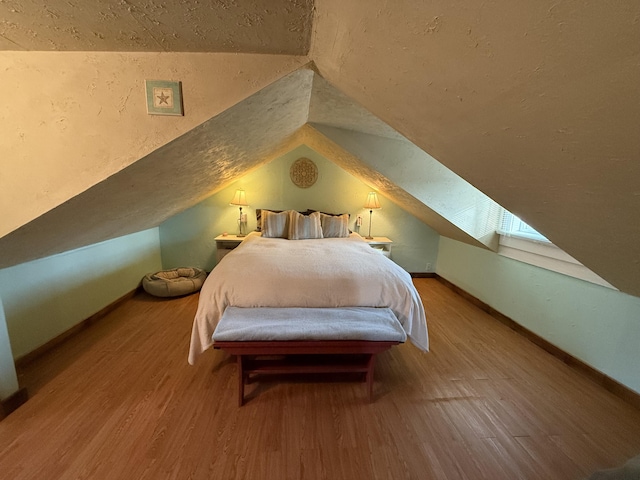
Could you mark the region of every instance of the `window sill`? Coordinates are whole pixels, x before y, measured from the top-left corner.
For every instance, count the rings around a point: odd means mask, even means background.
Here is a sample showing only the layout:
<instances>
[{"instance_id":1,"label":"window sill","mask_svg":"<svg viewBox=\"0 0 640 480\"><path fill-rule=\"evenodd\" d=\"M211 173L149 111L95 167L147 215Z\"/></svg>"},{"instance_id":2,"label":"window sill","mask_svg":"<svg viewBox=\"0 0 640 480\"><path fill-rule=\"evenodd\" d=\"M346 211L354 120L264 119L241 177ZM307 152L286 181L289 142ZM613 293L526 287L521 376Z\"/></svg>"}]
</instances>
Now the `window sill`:
<instances>
[{"instance_id":1,"label":"window sill","mask_svg":"<svg viewBox=\"0 0 640 480\"><path fill-rule=\"evenodd\" d=\"M617 289L559 248L553 244L547 241L530 239L525 237L521 237L501 234L499 242L498 254L516 260L532 265L576 278L613 289Z\"/></svg>"}]
</instances>

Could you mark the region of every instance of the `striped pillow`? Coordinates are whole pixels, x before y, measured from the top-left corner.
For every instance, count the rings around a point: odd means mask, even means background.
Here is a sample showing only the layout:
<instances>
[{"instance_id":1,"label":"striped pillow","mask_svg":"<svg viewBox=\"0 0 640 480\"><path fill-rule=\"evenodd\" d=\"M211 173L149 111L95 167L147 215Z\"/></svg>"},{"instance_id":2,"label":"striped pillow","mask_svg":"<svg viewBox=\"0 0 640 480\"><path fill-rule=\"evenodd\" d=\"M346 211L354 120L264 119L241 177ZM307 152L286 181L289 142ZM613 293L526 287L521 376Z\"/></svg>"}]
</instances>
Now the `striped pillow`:
<instances>
[{"instance_id":1,"label":"striped pillow","mask_svg":"<svg viewBox=\"0 0 640 480\"><path fill-rule=\"evenodd\" d=\"M315 212L309 215L304 215L292 210L289 213L289 233L288 237L290 240L313 239L321 239L323 236L319 212Z\"/></svg>"},{"instance_id":2,"label":"striped pillow","mask_svg":"<svg viewBox=\"0 0 640 480\"><path fill-rule=\"evenodd\" d=\"M263 237L272 238L287 238L289 226L289 211L286 211L278 213L267 210L262 210L261 220L262 224L261 229Z\"/></svg>"},{"instance_id":3,"label":"striped pillow","mask_svg":"<svg viewBox=\"0 0 640 480\"><path fill-rule=\"evenodd\" d=\"M255 210L256 214L256 221L257 219L256 231L260 232L261 231L262 223L262 213L263 211L267 211L268 209L257 209ZM281 213L282 211L283 210L268 210L270 211L274 213Z\"/></svg>"},{"instance_id":4,"label":"striped pillow","mask_svg":"<svg viewBox=\"0 0 640 480\"><path fill-rule=\"evenodd\" d=\"M349 236L349 230L348 226L349 218L349 214L338 215L338 216L321 213L321 221L322 233L324 238L341 238Z\"/></svg>"}]
</instances>

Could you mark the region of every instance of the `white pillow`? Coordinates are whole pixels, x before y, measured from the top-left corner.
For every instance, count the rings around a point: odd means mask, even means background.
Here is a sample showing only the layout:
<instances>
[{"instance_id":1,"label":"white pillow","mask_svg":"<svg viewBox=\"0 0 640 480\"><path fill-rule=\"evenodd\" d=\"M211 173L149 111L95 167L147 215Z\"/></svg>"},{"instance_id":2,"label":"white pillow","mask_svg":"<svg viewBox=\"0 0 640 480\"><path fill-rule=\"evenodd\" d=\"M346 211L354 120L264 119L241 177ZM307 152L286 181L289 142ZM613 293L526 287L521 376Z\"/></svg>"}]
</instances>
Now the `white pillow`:
<instances>
[{"instance_id":1,"label":"white pillow","mask_svg":"<svg viewBox=\"0 0 640 480\"><path fill-rule=\"evenodd\" d=\"M277 213L267 210L262 210L261 223L262 223L261 228L262 236L269 238L288 238L289 222L289 211Z\"/></svg>"},{"instance_id":2,"label":"white pillow","mask_svg":"<svg viewBox=\"0 0 640 480\"><path fill-rule=\"evenodd\" d=\"M322 233L324 238L341 238L349 236L349 230L348 226L349 218L349 214L335 215L328 215L321 212L321 221Z\"/></svg>"},{"instance_id":3,"label":"white pillow","mask_svg":"<svg viewBox=\"0 0 640 480\"><path fill-rule=\"evenodd\" d=\"M290 240L313 239L319 239L323 238L322 229L320 219L320 212L315 212L309 215L304 215L292 210L289 213L289 233L288 237Z\"/></svg>"}]
</instances>

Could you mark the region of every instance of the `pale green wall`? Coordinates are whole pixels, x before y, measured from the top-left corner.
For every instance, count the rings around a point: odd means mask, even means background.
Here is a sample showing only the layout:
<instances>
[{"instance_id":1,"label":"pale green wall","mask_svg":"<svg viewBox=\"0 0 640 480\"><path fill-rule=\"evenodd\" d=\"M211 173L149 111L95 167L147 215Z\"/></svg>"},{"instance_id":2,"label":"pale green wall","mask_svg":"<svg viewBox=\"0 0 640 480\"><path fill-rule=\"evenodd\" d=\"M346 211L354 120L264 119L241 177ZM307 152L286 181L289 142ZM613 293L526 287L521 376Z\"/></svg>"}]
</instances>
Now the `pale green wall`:
<instances>
[{"instance_id":1,"label":"pale green wall","mask_svg":"<svg viewBox=\"0 0 640 480\"><path fill-rule=\"evenodd\" d=\"M536 334L617 381L640 393L640 298L510 259L491 252L441 237L436 272L440 275Z\"/></svg>"},{"instance_id":2,"label":"pale green wall","mask_svg":"<svg viewBox=\"0 0 640 480\"><path fill-rule=\"evenodd\" d=\"M303 145L247 175L194 207L164 222L160 228L163 264L167 268L182 266L194 266L211 270L215 265L215 237L224 232L237 233L238 208L228 205L237 187L245 189L249 206L242 209L248 213L248 231L256 228L255 208L305 210L310 208L335 213L351 213L351 229L355 231L355 219L357 214L363 214L363 224L359 232L364 236L368 233L369 211L363 208L367 194L371 189L365 184L307 146ZM385 198L379 195L382 209L373 212L372 236L388 236L394 243L392 253L393 260L410 272L425 272L427 263L436 264L439 234ZM317 182L311 187L303 189L296 186L290 181L289 171L291 164L300 157L310 158L316 163L319 172Z\"/></svg>"},{"instance_id":3,"label":"pale green wall","mask_svg":"<svg viewBox=\"0 0 640 480\"><path fill-rule=\"evenodd\" d=\"M19 388L18 382L12 355L12 351L6 324L2 301L0 298L0 400L4 400L16 392Z\"/></svg>"},{"instance_id":4,"label":"pale green wall","mask_svg":"<svg viewBox=\"0 0 640 480\"><path fill-rule=\"evenodd\" d=\"M149 230L0 270L0 298L3 302L5 315L14 358L23 356L49 341L95 313L138 286L144 273L161 269L161 262L158 227Z\"/></svg>"}]
</instances>

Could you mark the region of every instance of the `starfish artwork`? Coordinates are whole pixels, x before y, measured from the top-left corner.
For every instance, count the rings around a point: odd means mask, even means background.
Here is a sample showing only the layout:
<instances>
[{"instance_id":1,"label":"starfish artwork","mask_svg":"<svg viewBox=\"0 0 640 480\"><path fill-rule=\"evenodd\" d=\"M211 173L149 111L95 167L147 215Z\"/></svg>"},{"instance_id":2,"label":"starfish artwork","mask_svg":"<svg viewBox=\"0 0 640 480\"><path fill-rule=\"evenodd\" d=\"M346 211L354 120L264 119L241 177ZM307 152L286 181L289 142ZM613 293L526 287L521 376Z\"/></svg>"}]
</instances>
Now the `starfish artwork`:
<instances>
[{"instance_id":1,"label":"starfish artwork","mask_svg":"<svg viewBox=\"0 0 640 480\"><path fill-rule=\"evenodd\" d=\"M169 96L165 96L164 92L160 92L162 93L158 96L159 102L160 104L164 104L163 103L168 105L167 99L171 98Z\"/></svg>"},{"instance_id":2,"label":"starfish artwork","mask_svg":"<svg viewBox=\"0 0 640 480\"><path fill-rule=\"evenodd\" d=\"M182 100L182 85L179 81L145 80L145 85L147 109L147 113L153 115L184 115Z\"/></svg>"},{"instance_id":3,"label":"starfish artwork","mask_svg":"<svg viewBox=\"0 0 640 480\"><path fill-rule=\"evenodd\" d=\"M169 88L154 88L154 106L157 107L173 108L173 91Z\"/></svg>"}]
</instances>

